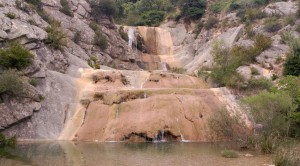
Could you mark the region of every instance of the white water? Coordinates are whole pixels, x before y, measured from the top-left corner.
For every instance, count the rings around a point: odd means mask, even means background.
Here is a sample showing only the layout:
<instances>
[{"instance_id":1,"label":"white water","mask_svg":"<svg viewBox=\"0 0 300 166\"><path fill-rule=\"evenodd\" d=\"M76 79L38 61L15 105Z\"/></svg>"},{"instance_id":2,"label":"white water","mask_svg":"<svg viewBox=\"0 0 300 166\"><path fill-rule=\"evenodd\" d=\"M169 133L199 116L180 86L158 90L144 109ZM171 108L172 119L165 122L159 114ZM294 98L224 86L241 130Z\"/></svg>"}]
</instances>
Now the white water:
<instances>
[{"instance_id":1,"label":"white water","mask_svg":"<svg viewBox=\"0 0 300 166\"><path fill-rule=\"evenodd\" d=\"M166 71L164 72L168 71L167 67L167 63L163 62L161 64L162 71Z\"/></svg>"},{"instance_id":2,"label":"white water","mask_svg":"<svg viewBox=\"0 0 300 166\"><path fill-rule=\"evenodd\" d=\"M178 130L180 134L181 138L181 142L190 142L186 140L185 141L183 134L182 134L180 129L179 122L178 118L176 118Z\"/></svg>"},{"instance_id":3,"label":"white water","mask_svg":"<svg viewBox=\"0 0 300 166\"><path fill-rule=\"evenodd\" d=\"M129 27L128 30L128 40L129 38L128 42L128 46L132 49L132 45L134 40L135 40L135 35L134 37L135 31L136 30L132 27Z\"/></svg>"}]
</instances>

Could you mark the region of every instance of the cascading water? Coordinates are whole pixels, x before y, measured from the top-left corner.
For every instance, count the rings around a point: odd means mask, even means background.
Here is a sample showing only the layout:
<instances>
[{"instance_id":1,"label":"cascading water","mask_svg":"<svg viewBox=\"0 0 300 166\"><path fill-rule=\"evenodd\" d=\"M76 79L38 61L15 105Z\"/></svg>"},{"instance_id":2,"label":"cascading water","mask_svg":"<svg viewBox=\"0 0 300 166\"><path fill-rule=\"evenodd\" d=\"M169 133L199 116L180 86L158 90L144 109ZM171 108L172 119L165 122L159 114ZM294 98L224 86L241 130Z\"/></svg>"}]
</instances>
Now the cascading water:
<instances>
[{"instance_id":1,"label":"cascading water","mask_svg":"<svg viewBox=\"0 0 300 166\"><path fill-rule=\"evenodd\" d=\"M135 32L135 29L133 27L129 27L128 30L128 46L132 49L133 42L135 38L135 34L134 36Z\"/></svg>"},{"instance_id":2,"label":"cascading water","mask_svg":"<svg viewBox=\"0 0 300 166\"><path fill-rule=\"evenodd\" d=\"M179 126L179 122L178 118L176 118L178 130L180 134L181 140L181 142L187 142L184 138L183 134L182 134Z\"/></svg>"},{"instance_id":3,"label":"cascading water","mask_svg":"<svg viewBox=\"0 0 300 166\"><path fill-rule=\"evenodd\" d=\"M167 67L167 63L163 62L161 64L162 71L166 71L164 72L168 71Z\"/></svg>"}]
</instances>

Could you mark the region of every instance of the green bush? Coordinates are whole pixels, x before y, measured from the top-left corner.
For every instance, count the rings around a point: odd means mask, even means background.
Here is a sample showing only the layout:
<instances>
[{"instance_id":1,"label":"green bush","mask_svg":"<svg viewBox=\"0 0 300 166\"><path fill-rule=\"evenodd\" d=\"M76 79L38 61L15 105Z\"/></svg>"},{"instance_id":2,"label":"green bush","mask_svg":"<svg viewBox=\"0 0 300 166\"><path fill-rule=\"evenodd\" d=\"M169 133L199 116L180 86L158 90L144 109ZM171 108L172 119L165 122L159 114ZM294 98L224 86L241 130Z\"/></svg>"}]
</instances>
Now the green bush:
<instances>
[{"instance_id":1,"label":"green bush","mask_svg":"<svg viewBox=\"0 0 300 166\"><path fill-rule=\"evenodd\" d=\"M154 10L145 12L141 15L140 20L135 24L138 26L145 26L143 25L152 26L159 26L162 21L163 21L165 12L161 11L157 11Z\"/></svg>"},{"instance_id":2,"label":"green bush","mask_svg":"<svg viewBox=\"0 0 300 166\"><path fill-rule=\"evenodd\" d=\"M251 89L252 90L256 89L263 90L269 90L272 86L272 82L268 79L264 78L260 78L258 79L250 79L248 82L247 89Z\"/></svg>"},{"instance_id":3,"label":"green bush","mask_svg":"<svg viewBox=\"0 0 300 166\"><path fill-rule=\"evenodd\" d=\"M237 12L237 16L240 17L243 22L250 23L258 19L261 19L266 17L266 13L265 13L258 8L248 8L246 9L242 9Z\"/></svg>"},{"instance_id":4,"label":"green bush","mask_svg":"<svg viewBox=\"0 0 300 166\"><path fill-rule=\"evenodd\" d=\"M108 45L107 39L106 38L102 33L96 22L91 22L89 25L91 29L93 29L95 33L94 40L94 44L98 46L103 50L107 49Z\"/></svg>"},{"instance_id":5,"label":"green bush","mask_svg":"<svg viewBox=\"0 0 300 166\"><path fill-rule=\"evenodd\" d=\"M95 31L95 32L99 30L98 24L97 23L92 21L92 22L89 23L89 27L94 31Z\"/></svg>"},{"instance_id":6,"label":"green bush","mask_svg":"<svg viewBox=\"0 0 300 166\"><path fill-rule=\"evenodd\" d=\"M254 75L259 75L259 71L254 67L251 67L250 70L251 70L251 74Z\"/></svg>"},{"instance_id":7,"label":"green bush","mask_svg":"<svg viewBox=\"0 0 300 166\"><path fill-rule=\"evenodd\" d=\"M182 13L182 17L189 19L193 19L195 20L199 19L204 15L206 6L206 1L204 0L188 0L182 5L181 9Z\"/></svg>"},{"instance_id":8,"label":"green bush","mask_svg":"<svg viewBox=\"0 0 300 166\"><path fill-rule=\"evenodd\" d=\"M95 45L99 46L102 50L103 50L107 49L108 45L108 43L106 37L99 31L97 31L94 37L94 41Z\"/></svg>"},{"instance_id":9,"label":"green bush","mask_svg":"<svg viewBox=\"0 0 300 166\"><path fill-rule=\"evenodd\" d=\"M282 28L282 26L278 19L279 18L273 17L269 18L267 18L264 22L264 29L268 32L276 32Z\"/></svg>"},{"instance_id":10,"label":"green bush","mask_svg":"<svg viewBox=\"0 0 300 166\"><path fill-rule=\"evenodd\" d=\"M88 60L88 65L93 68L96 69L100 69L100 65L96 57L93 56L89 58L91 59Z\"/></svg>"},{"instance_id":11,"label":"green bush","mask_svg":"<svg viewBox=\"0 0 300 166\"><path fill-rule=\"evenodd\" d=\"M17 18L15 17L17 16L13 13L10 12L5 14L8 18L13 19Z\"/></svg>"},{"instance_id":12,"label":"green bush","mask_svg":"<svg viewBox=\"0 0 300 166\"><path fill-rule=\"evenodd\" d=\"M300 32L300 25L296 25L295 32L296 30L299 34Z\"/></svg>"},{"instance_id":13,"label":"green bush","mask_svg":"<svg viewBox=\"0 0 300 166\"><path fill-rule=\"evenodd\" d=\"M33 56L29 51L29 50L23 47L20 43L14 42L8 44L8 48L6 49L0 49L0 67L7 68L12 68L21 69L30 65L31 65Z\"/></svg>"},{"instance_id":14,"label":"green bush","mask_svg":"<svg viewBox=\"0 0 300 166\"><path fill-rule=\"evenodd\" d=\"M80 31L76 31L73 37L73 41L77 44L81 41L81 32Z\"/></svg>"},{"instance_id":15,"label":"green bush","mask_svg":"<svg viewBox=\"0 0 300 166\"><path fill-rule=\"evenodd\" d=\"M36 79L32 78L33 79L30 79L29 78L28 83L35 87L37 86L38 82Z\"/></svg>"},{"instance_id":16,"label":"green bush","mask_svg":"<svg viewBox=\"0 0 300 166\"><path fill-rule=\"evenodd\" d=\"M92 11L91 12L92 16L96 19L102 15L112 16L116 16L115 15L117 11L116 4L114 0L91 0L90 3Z\"/></svg>"},{"instance_id":17,"label":"green bush","mask_svg":"<svg viewBox=\"0 0 300 166\"><path fill-rule=\"evenodd\" d=\"M299 39L295 38L290 34L284 34L283 33L282 38L286 44L287 43L291 49L292 50L288 53L287 58L284 64L284 68L283 73L284 75L288 75L299 76L300 74L300 43Z\"/></svg>"},{"instance_id":18,"label":"green bush","mask_svg":"<svg viewBox=\"0 0 300 166\"><path fill-rule=\"evenodd\" d=\"M66 46L66 42L65 37L66 39L66 35L63 31L60 25L60 23L55 21L55 22L52 23L50 27L49 25L46 29L47 34L48 32L48 37L45 41L45 43L52 47L52 48L62 50L62 47L65 46Z\"/></svg>"},{"instance_id":19,"label":"green bush","mask_svg":"<svg viewBox=\"0 0 300 166\"><path fill-rule=\"evenodd\" d=\"M300 165L300 161L299 150L294 149L296 148L284 147L280 147L276 152L274 158L274 162L275 166L298 166Z\"/></svg>"},{"instance_id":20,"label":"green bush","mask_svg":"<svg viewBox=\"0 0 300 166\"><path fill-rule=\"evenodd\" d=\"M260 34L258 34L257 36L256 34L254 46L258 51L257 50L258 54L259 54L267 49L271 47L272 43L272 42L271 38Z\"/></svg>"},{"instance_id":21,"label":"green bush","mask_svg":"<svg viewBox=\"0 0 300 166\"><path fill-rule=\"evenodd\" d=\"M208 30L212 28L217 24L218 24L219 20L215 17L214 16L210 16L206 22L205 21L204 27L207 31Z\"/></svg>"},{"instance_id":22,"label":"green bush","mask_svg":"<svg viewBox=\"0 0 300 166\"><path fill-rule=\"evenodd\" d=\"M16 137L15 136L10 138L6 138L1 132L0 134L0 147L7 146L12 146L16 144Z\"/></svg>"},{"instance_id":23,"label":"green bush","mask_svg":"<svg viewBox=\"0 0 300 166\"><path fill-rule=\"evenodd\" d=\"M60 11L65 14L71 17L73 17L74 16L72 11L71 10L71 9L67 0L60 0L60 3L62 7L61 9L60 7Z\"/></svg>"},{"instance_id":24,"label":"green bush","mask_svg":"<svg viewBox=\"0 0 300 166\"><path fill-rule=\"evenodd\" d=\"M256 57L262 53L265 50L270 47L272 42L270 38L262 35L257 35L255 38L255 42L254 46L247 48L243 46L234 46L230 49L231 48L224 47L222 43L216 43L213 47L212 53L214 57L216 64L212 70L211 76L213 80L217 85L221 86L225 86L238 89L243 89L245 86L245 81L242 76L239 75L236 70L240 66L247 65L256 61Z\"/></svg>"},{"instance_id":25,"label":"green bush","mask_svg":"<svg viewBox=\"0 0 300 166\"><path fill-rule=\"evenodd\" d=\"M13 70L9 69L0 74L0 95L5 94L7 94L13 96L21 94L24 92L24 85L20 77L18 72L15 70Z\"/></svg>"},{"instance_id":26,"label":"green bush","mask_svg":"<svg viewBox=\"0 0 300 166\"><path fill-rule=\"evenodd\" d=\"M294 25L296 20L296 16L293 14L289 14L291 15L286 16L284 22L285 20L285 24L288 25L292 25L293 26Z\"/></svg>"},{"instance_id":27,"label":"green bush","mask_svg":"<svg viewBox=\"0 0 300 166\"><path fill-rule=\"evenodd\" d=\"M296 111L295 109L295 105L292 101L292 99L286 92L282 91L275 92L262 92L258 94L253 96L247 97L243 100L249 107L255 122L263 125L263 134L266 136L275 135L279 137L284 137L290 135L290 129L291 121L290 117L292 113Z\"/></svg>"}]
</instances>

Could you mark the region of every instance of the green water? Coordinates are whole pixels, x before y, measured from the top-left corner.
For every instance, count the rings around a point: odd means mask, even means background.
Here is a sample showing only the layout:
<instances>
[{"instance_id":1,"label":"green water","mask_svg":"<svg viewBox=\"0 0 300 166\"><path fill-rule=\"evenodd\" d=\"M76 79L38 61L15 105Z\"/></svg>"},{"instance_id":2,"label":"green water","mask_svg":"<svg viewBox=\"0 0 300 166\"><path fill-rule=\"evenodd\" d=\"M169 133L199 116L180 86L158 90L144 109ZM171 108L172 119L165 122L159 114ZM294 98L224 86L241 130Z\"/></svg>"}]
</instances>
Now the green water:
<instances>
[{"instance_id":1,"label":"green water","mask_svg":"<svg viewBox=\"0 0 300 166\"><path fill-rule=\"evenodd\" d=\"M250 152L240 151L240 158L230 159L221 157L221 151L229 147L222 145L207 144L201 143L84 143L62 142L40 142L38 143L20 143L13 149L8 150L14 157L10 159L4 158L0 158L0 165L7 166L103 166L183 166L260 166L272 164L270 156L254 154L254 157L245 157L245 154Z\"/></svg>"}]
</instances>

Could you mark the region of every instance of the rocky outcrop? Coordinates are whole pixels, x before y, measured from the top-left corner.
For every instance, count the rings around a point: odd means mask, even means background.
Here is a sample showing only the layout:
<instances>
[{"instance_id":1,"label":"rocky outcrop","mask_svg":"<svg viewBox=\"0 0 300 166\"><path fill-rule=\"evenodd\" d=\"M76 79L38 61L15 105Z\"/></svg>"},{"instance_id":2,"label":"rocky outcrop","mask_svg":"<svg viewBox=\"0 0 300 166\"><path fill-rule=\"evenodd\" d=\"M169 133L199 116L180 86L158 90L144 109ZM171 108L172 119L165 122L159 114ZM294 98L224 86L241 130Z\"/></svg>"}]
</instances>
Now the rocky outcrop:
<instances>
[{"instance_id":1,"label":"rocky outcrop","mask_svg":"<svg viewBox=\"0 0 300 166\"><path fill-rule=\"evenodd\" d=\"M208 125L209 119L219 110L225 107L232 108L232 114L239 114L232 103L236 102L234 98L230 101L223 102L230 93L225 90L221 91L208 89L206 84L199 78L184 75L161 72L147 72L125 71L103 70L98 71L92 70L84 70L80 81L85 83L81 87L80 97L81 105L77 107L77 113L68 119L67 124L60 136L60 139L65 140L90 141L139 141L171 140L184 141L188 140L197 141L211 141L212 138L218 139L210 129ZM221 94L225 94L223 99L216 97ZM140 74L140 77L134 79L132 78Z\"/></svg>"},{"instance_id":2,"label":"rocky outcrop","mask_svg":"<svg viewBox=\"0 0 300 166\"><path fill-rule=\"evenodd\" d=\"M296 3L298 2L289 1L285 1L287 2L278 2L270 4L264 9L264 11L267 15L271 16L276 15L287 16L287 15L296 13L296 12L298 8Z\"/></svg>"}]
</instances>

